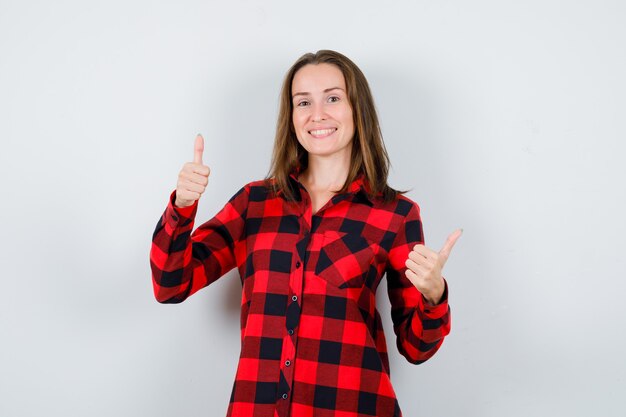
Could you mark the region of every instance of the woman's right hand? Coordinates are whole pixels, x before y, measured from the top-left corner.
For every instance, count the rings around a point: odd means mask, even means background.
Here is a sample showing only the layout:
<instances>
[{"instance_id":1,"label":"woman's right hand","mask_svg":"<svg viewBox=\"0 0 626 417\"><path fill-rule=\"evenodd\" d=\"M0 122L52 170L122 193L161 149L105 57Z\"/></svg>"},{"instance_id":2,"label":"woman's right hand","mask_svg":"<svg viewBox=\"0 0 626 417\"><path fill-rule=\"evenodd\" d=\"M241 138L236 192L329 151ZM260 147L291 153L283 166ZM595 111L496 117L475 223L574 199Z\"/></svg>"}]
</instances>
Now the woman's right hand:
<instances>
[{"instance_id":1,"label":"woman's right hand","mask_svg":"<svg viewBox=\"0 0 626 417\"><path fill-rule=\"evenodd\" d=\"M208 183L208 179L210 172L210 168L202 163L202 155L204 147L204 141L202 136L198 134L195 139L194 154L193 162L185 163L178 176L176 192L175 206L180 207L184 207L192 205L195 201L199 199L201 195L205 190Z\"/></svg>"}]
</instances>

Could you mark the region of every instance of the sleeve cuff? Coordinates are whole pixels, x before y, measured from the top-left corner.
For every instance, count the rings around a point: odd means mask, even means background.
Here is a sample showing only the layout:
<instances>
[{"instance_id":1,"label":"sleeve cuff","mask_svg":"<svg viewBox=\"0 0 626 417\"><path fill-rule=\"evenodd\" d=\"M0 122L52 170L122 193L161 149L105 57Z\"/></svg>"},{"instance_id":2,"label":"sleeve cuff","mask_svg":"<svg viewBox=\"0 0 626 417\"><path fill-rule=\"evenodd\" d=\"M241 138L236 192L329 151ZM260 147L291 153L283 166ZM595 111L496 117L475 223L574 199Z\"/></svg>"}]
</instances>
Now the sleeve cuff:
<instances>
[{"instance_id":1,"label":"sleeve cuff","mask_svg":"<svg viewBox=\"0 0 626 417\"><path fill-rule=\"evenodd\" d=\"M422 295L422 299L424 308L424 313L426 317L431 318L440 318L447 314L449 308L448 303L448 287L447 282L444 278L444 292L442 296L441 301L436 305L431 305Z\"/></svg>"},{"instance_id":2,"label":"sleeve cuff","mask_svg":"<svg viewBox=\"0 0 626 417\"><path fill-rule=\"evenodd\" d=\"M166 222L171 226L175 226L181 221L185 222L194 218L197 210L198 201L196 200L192 205L185 207L179 207L175 206L176 193L175 189L171 194L169 200L168 206L165 213L166 218Z\"/></svg>"}]
</instances>

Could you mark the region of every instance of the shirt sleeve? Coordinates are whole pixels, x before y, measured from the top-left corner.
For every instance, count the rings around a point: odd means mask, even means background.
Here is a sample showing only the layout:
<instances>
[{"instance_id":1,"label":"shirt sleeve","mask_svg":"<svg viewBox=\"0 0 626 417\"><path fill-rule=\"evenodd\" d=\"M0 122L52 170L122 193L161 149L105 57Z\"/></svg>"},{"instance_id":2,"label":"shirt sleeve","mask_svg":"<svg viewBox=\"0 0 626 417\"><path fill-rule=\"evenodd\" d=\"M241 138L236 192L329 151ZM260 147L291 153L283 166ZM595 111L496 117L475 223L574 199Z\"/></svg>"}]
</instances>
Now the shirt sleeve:
<instances>
[{"instance_id":1,"label":"shirt sleeve","mask_svg":"<svg viewBox=\"0 0 626 417\"><path fill-rule=\"evenodd\" d=\"M391 303L391 312L397 347L400 353L410 362L416 364L422 363L434 355L441 345L445 337L450 331L450 310L448 304L448 286L445 282L445 289L441 302L434 306L430 305L418 290L405 276L406 267L405 263L412 248L417 244L423 244L423 233L418 204L401 200L399 207L405 205L406 209L400 209L407 213L398 231L388 255L387 274L388 295Z\"/></svg>"},{"instance_id":2,"label":"shirt sleeve","mask_svg":"<svg viewBox=\"0 0 626 417\"><path fill-rule=\"evenodd\" d=\"M162 303L180 303L197 291L218 279L236 266L235 246L242 240L248 203L248 188L243 186L216 215L192 232L197 211L197 201L191 206L179 208L174 205L175 191L171 194L167 207L158 222L153 234L150 255L150 262L155 299Z\"/></svg>"}]
</instances>

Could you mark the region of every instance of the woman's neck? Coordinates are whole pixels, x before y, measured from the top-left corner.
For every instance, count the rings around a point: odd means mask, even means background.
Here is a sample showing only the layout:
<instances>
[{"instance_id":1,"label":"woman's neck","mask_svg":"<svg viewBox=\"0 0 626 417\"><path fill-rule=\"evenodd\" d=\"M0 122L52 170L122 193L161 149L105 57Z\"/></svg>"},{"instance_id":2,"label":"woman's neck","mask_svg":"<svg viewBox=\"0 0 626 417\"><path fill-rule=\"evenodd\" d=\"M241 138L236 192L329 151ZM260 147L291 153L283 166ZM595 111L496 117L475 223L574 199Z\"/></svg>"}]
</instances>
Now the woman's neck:
<instances>
[{"instance_id":1,"label":"woman's neck","mask_svg":"<svg viewBox=\"0 0 626 417\"><path fill-rule=\"evenodd\" d=\"M299 181L303 183L307 189L321 191L336 191L342 188L347 178L349 169L349 161L341 161L336 159L320 158L315 158L309 157L308 166L299 176Z\"/></svg>"}]
</instances>

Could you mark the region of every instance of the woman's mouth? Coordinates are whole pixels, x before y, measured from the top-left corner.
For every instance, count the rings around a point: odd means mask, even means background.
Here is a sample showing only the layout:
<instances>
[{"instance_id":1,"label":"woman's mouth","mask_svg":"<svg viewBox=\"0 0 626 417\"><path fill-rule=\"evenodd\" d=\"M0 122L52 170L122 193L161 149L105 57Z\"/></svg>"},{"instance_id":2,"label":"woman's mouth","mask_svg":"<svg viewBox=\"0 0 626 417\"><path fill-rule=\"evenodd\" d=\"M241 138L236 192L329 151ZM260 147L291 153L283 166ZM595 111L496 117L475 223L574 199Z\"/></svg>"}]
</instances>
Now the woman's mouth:
<instances>
[{"instance_id":1,"label":"woman's mouth","mask_svg":"<svg viewBox=\"0 0 626 417\"><path fill-rule=\"evenodd\" d=\"M338 129L334 128L329 128L331 129L320 129L308 131L310 135L316 138L323 138L328 136L335 132Z\"/></svg>"}]
</instances>

